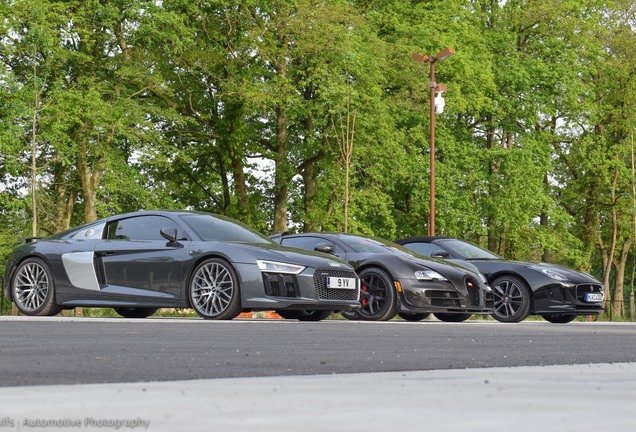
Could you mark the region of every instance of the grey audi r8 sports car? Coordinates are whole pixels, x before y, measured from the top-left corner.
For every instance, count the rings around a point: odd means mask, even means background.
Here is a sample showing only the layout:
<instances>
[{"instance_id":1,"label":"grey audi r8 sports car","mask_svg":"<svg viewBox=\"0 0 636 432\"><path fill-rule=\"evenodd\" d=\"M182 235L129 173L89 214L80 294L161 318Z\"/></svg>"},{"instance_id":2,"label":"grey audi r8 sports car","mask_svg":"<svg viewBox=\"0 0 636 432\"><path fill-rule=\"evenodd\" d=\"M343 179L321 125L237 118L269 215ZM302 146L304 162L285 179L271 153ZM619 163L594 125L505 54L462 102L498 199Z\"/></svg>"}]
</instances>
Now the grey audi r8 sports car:
<instances>
[{"instance_id":1,"label":"grey audi r8 sports car","mask_svg":"<svg viewBox=\"0 0 636 432\"><path fill-rule=\"evenodd\" d=\"M495 308L492 316L500 322L519 322L531 314L541 315L545 320L555 323L566 323L572 321L579 315L597 315L603 311L604 285L590 275L552 264L511 261L469 242L449 237L414 237L395 241L419 254L439 258L448 258L465 260L473 264L486 276L495 296Z\"/></svg>"},{"instance_id":2,"label":"grey audi r8 sports car","mask_svg":"<svg viewBox=\"0 0 636 432\"><path fill-rule=\"evenodd\" d=\"M162 307L192 308L202 317L208 319L232 319L242 311L275 310L284 317L311 320L323 319L332 312L359 308L359 280L354 270L346 262L317 253L311 253L282 247L245 225L231 219L206 213L182 211L140 211L106 218L41 239L30 239L15 249L8 263L3 282L4 293L25 315L56 315L60 310L78 307L113 307L121 316L141 318L149 316Z\"/></svg>"},{"instance_id":3,"label":"grey audi r8 sports car","mask_svg":"<svg viewBox=\"0 0 636 432\"><path fill-rule=\"evenodd\" d=\"M466 320L473 314L491 314L493 306L493 295L484 278L473 265L465 263L456 263L419 256L393 243L380 239L340 233L305 233L275 235L270 237L282 245L328 253L345 260L355 268L362 282L361 291L362 308L357 311L342 314L349 319L379 320L388 320L398 314L405 319L414 321L423 319L432 313L442 321L458 322Z\"/></svg>"}]
</instances>

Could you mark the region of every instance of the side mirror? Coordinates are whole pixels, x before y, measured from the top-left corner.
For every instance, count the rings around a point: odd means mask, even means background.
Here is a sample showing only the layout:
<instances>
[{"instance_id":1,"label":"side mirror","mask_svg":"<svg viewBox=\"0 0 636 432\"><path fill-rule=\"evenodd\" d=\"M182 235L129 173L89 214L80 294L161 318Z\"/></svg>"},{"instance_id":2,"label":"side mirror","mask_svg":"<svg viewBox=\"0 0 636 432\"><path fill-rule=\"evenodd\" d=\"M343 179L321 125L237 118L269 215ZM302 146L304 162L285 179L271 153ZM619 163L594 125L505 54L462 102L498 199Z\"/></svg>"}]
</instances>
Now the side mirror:
<instances>
[{"instance_id":1,"label":"side mirror","mask_svg":"<svg viewBox=\"0 0 636 432\"><path fill-rule=\"evenodd\" d=\"M440 259L450 258L450 254L448 252L440 251L439 252L435 252L431 254L431 257L436 258L442 258Z\"/></svg>"},{"instance_id":2,"label":"side mirror","mask_svg":"<svg viewBox=\"0 0 636 432\"><path fill-rule=\"evenodd\" d=\"M171 243L177 243L177 229L173 227L163 227L165 228L161 228L160 232L161 236L167 240Z\"/></svg>"},{"instance_id":3,"label":"side mirror","mask_svg":"<svg viewBox=\"0 0 636 432\"><path fill-rule=\"evenodd\" d=\"M315 245L314 251L330 254L334 254L334 247L329 244L323 243L316 246Z\"/></svg>"}]
</instances>

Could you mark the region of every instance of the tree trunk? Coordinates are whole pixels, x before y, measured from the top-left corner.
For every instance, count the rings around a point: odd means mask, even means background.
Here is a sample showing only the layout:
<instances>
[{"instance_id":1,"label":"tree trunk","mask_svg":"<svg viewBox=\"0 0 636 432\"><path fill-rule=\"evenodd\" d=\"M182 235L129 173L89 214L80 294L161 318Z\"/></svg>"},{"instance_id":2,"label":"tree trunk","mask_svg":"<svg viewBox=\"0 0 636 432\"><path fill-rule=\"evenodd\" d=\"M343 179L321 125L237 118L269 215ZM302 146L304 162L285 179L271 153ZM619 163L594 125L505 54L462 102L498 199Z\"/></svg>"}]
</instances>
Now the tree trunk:
<instances>
[{"instance_id":1,"label":"tree trunk","mask_svg":"<svg viewBox=\"0 0 636 432\"><path fill-rule=\"evenodd\" d=\"M616 276L612 307L613 315L618 318L623 317L625 312L624 303L624 291L625 271L630 248L633 240L629 239L623 243L620 255L618 259L614 260L614 264L616 272Z\"/></svg>"},{"instance_id":2,"label":"tree trunk","mask_svg":"<svg viewBox=\"0 0 636 432\"><path fill-rule=\"evenodd\" d=\"M251 223L251 212L248 191L246 181L246 176L244 170L244 166L242 158L238 158L233 156L231 159L232 167L232 172L235 189L235 193L237 197L239 213L239 219L246 223Z\"/></svg>"},{"instance_id":3,"label":"tree trunk","mask_svg":"<svg viewBox=\"0 0 636 432\"><path fill-rule=\"evenodd\" d=\"M305 215L303 222L303 231L308 232L317 231L319 228L314 216L315 210L315 200L317 193L317 188L316 183L317 177L315 163L308 163L302 173L304 188L304 195L303 200Z\"/></svg>"},{"instance_id":4,"label":"tree trunk","mask_svg":"<svg viewBox=\"0 0 636 432\"><path fill-rule=\"evenodd\" d=\"M101 178L105 168L105 159L103 155L96 156L96 160L92 167L89 163L89 151L87 137L80 137L78 141L77 167L80 177L80 183L82 188L82 192L84 215L84 222L91 222L97 220L96 203L97 192L100 185ZM80 131L84 131L88 128L83 127ZM81 136L81 132L77 135Z\"/></svg>"},{"instance_id":5,"label":"tree trunk","mask_svg":"<svg viewBox=\"0 0 636 432\"><path fill-rule=\"evenodd\" d=\"M38 89L37 76L37 63L34 59L33 64L33 71L34 101L32 121L31 126L32 130L31 145L31 161L30 172L31 176L30 180L31 192L32 231L32 236L37 236L38 230L37 199L37 135L38 117L40 109L40 90Z\"/></svg>"},{"instance_id":6,"label":"tree trunk","mask_svg":"<svg viewBox=\"0 0 636 432\"><path fill-rule=\"evenodd\" d=\"M612 291L610 288L610 280L611 270L617 242L617 235L618 227L616 205L616 187L618 179L618 169L615 169L612 181L611 196L611 201L612 229L610 249L606 259L604 259L604 273L603 282L608 294L605 299L604 304L605 308L611 307ZM598 236L602 244L601 234L599 230Z\"/></svg>"},{"instance_id":7,"label":"tree trunk","mask_svg":"<svg viewBox=\"0 0 636 432\"><path fill-rule=\"evenodd\" d=\"M279 107L276 110L277 121L276 128L276 148L275 171L274 198L274 221L273 232L278 233L287 231L287 205L289 170L289 162L287 159L288 119L286 113L283 108Z\"/></svg>"},{"instance_id":8,"label":"tree trunk","mask_svg":"<svg viewBox=\"0 0 636 432\"><path fill-rule=\"evenodd\" d=\"M540 228L546 232L550 231L549 223L549 219L547 209L547 205L544 205L540 214ZM550 257L551 255L549 251L542 245L542 249L541 260L544 262L549 262L551 261ZM546 190L549 188L549 178L546 172L543 179L543 183Z\"/></svg>"}]
</instances>

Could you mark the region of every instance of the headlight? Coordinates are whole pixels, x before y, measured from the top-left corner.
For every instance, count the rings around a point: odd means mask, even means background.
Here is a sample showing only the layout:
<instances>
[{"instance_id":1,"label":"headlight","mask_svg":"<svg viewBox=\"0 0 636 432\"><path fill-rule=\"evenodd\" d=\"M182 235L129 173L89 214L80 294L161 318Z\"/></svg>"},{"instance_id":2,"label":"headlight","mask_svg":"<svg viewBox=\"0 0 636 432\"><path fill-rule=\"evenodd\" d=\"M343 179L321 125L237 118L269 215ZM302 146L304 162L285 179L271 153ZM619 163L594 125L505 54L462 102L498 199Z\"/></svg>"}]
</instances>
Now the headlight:
<instances>
[{"instance_id":1,"label":"headlight","mask_svg":"<svg viewBox=\"0 0 636 432\"><path fill-rule=\"evenodd\" d=\"M306 267L298 265L287 263L277 262L273 261L257 260L257 264L261 271L266 272L280 273L289 274L298 274L302 272Z\"/></svg>"},{"instance_id":2,"label":"headlight","mask_svg":"<svg viewBox=\"0 0 636 432\"><path fill-rule=\"evenodd\" d=\"M537 265L533 265L528 267L528 268L541 273L550 278L555 280L564 282L569 280L564 276L556 271L543 267Z\"/></svg>"},{"instance_id":3,"label":"headlight","mask_svg":"<svg viewBox=\"0 0 636 432\"><path fill-rule=\"evenodd\" d=\"M415 271L414 275L417 280L426 281L448 281L445 277L439 273L435 271L430 269Z\"/></svg>"}]
</instances>

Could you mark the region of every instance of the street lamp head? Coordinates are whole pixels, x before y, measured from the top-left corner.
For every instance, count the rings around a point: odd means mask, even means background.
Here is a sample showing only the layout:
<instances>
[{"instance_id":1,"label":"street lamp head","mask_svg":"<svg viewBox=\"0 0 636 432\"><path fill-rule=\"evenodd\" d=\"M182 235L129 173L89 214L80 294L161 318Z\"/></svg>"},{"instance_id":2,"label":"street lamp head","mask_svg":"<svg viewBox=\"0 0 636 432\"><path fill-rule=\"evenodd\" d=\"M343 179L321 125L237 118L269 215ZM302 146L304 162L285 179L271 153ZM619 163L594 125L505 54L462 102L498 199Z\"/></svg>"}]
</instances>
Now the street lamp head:
<instances>
[{"instance_id":1,"label":"street lamp head","mask_svg":"<svg viewBox=\"0 0 636 432\"><path fill-rule=\"evenodd\" d=\"M428 56L417 53L412 53L412 59L415 61L426 63L430 61L430 57Z\"/></svg>"},{"instance_id":2,"label":"street lamp head","mask_svg":"<svg viewBox=\"0 0 636 432\"><path fill-rule=\"evenodd\" d=\"M455 53L453 48L449 47L446 47L434 56L435 60L440 61L442 61L450 57Z\"/></svg>"},{"instance_id":3,"label":"street lamp head","mask_svg":"<svg viewBox=\"0 0 636 432\"><path fill-rule=\"evenodd\" d=\"M437 91L437 95L434 99L434 113L439 114L443 113L443 112L445 105L445 101L442 95L442 91Z\"/></svg>"}]
</instances>

